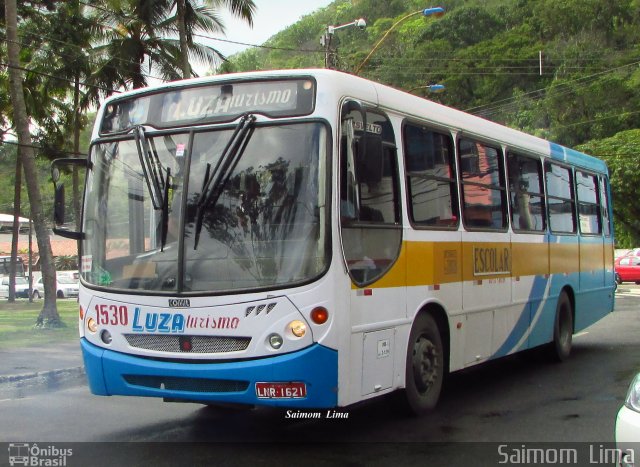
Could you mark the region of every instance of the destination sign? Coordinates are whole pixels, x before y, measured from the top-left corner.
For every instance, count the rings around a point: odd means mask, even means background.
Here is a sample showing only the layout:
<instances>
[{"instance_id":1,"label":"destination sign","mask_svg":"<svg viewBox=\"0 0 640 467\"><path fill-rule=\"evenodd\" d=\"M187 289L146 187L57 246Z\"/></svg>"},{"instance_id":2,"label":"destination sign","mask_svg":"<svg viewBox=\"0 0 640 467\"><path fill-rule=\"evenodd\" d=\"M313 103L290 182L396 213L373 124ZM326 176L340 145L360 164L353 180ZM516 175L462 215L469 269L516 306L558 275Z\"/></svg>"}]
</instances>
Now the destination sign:
<instances>
[{"instance_id":1,"label":"destination sign","mask_svg":"<svg viewBox=\"0 0 640 467\"><path fill-rule=\"evenodd\" d=\"M101 135L125 132L137 125L148 125L158 128L162 128L222 121L231 121L246 113L256 113L274 117L298 116L310 114L313 110L315 91L314 82L310 79L244 82L239 82L172 89L166 91L127 99L109 104L105 110L100 131Z\"/></svg>"}]
</instances>

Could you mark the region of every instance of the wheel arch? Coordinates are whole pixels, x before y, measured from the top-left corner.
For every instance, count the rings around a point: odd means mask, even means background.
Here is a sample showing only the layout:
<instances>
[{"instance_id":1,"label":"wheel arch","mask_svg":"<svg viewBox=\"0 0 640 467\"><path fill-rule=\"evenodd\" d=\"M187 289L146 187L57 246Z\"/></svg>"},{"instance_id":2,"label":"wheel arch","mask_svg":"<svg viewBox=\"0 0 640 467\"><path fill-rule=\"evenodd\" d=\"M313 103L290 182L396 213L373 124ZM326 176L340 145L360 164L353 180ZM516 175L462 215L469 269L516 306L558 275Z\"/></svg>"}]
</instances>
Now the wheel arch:
<instances>
[{"instance_id":1,"label":"wheel arch","mask_svg":"<svg viewBox=\"0 0 640 467\"><path fill-rule=\"evenodd\" d=\"M444 308L441 304L433 302L425 303L416 314L413 321L415 322L418 317L423 314L428 314L432 316L437 323L445 355L444 361L445 365L445 374L448 374L450 365L450 356L451 354L450 349L451 341L450 336L451 336L448 316Z\"/></svg>"}]
</instances>

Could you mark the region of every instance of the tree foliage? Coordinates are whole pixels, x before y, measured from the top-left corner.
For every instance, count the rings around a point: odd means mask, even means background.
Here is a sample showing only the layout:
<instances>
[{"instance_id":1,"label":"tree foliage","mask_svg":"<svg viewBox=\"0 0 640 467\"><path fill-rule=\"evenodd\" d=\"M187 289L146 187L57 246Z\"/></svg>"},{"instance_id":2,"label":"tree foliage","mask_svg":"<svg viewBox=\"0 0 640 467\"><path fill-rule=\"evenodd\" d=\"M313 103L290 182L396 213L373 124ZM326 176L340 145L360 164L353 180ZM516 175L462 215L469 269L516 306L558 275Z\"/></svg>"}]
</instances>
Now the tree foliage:
<instances>
[{"instance_id":1,"label":"tree foliage","mask_svg":"<svg viewBox=\"0 0 640 467\"><path fill-rule=\"evenodd\" d=\"M636 177L632 171L639 165L632 147L637 142L635 129L640 128L640 63L637 45L640 39L640 0L565 0L448 0L440 3L447 11L441 19L411 17L394 29L360 72L362 76L433 99L445 104L568 146L582 145L583 150L602 157L610 164L618 243L640 245L640 225L632 200ZM275 35L265 45L281 49L255 48L233 56L222 72L305 66L323 67L324 54L317 42L327 25L340 25L364 16L368 25L365 31L350 28L339 31L338 67L347 73L356 70L377 41L401 18L425 7L424 3L416 1L336 0L331 4ZM426 84L444 84L447 90L442 94L428 96Z\"/></svg>"},{"instance_id":2,"label":"tree foliage","mask_svg":"<svg viewBox=\"0 0 640 467\"><path fill-rule=\"evenodd\" d=\"M591 141L583 145L578 146L579 150L592 154L605 160L610 170L612 198L614 202L614 212L616 240L619 247L630 248L640 245L640 205L637 201L638 197L637 188L640 184L640 144L640 129L634 129L618 133L612 137Z\"/></svg>"}]
</instances>

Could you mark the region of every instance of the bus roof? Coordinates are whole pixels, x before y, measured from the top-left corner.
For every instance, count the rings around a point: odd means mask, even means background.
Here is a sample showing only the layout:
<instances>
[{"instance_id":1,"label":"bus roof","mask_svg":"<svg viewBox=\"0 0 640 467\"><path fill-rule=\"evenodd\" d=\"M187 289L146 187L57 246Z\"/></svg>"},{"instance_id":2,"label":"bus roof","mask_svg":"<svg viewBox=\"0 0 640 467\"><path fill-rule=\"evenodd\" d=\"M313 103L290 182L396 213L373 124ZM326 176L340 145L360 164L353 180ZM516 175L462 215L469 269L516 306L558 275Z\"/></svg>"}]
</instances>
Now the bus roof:
<instances>
[{"instance_id":1,"label":"bus roof","mask_svg":"<svg viewBox=\"0 0 640 467\"><path fill-rule=\"evenodd\" d=\"M104 104L124 98L166 90L215 83L222 83L243 80L310 76L318 81L319 97L326 93L336 99L350 97L379 106L388 111L399 113L436 126L451 128L461 134L498 141L512 149L538 154L542 154L555 160L578 166L591 171L608 174L607 165L601 160L578 151L464 112L394 88L343 72L327 69L289 69L235 73L176 81L120 93L105 100ZM97 123L102 119L103 105L98 116ZM93 137L98 137L96 124Z\"/></svg>"}]
</instances>

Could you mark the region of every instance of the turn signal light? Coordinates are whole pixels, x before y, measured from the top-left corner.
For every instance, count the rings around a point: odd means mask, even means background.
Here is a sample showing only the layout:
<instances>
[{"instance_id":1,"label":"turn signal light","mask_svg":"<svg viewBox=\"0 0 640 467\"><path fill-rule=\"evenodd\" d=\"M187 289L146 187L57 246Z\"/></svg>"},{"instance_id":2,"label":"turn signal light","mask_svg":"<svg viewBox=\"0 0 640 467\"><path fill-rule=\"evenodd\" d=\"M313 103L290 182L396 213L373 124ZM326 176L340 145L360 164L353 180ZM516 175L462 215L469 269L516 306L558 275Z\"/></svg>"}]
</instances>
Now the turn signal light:
<instances>
[{"instance_id":1,"label":"turn signal light","mask_svg":"<svg viewBox=\"0 0 640 467\"><path fill-rule=\"evenodd\" d=\"M298 320L293 320L289 325L290 330L292 334L296 337L300 338L304 336L306 332L306 326L303 322Z\"/></svg>"},{"instance_id":2,"label":"turn signal light","mask_svg":"<svg viewBox=\"0 0 640 467\"><path fill-rule=\"evenodd\" d=\"M97 323L94 318L89 318L87 321L87 326L88 330L92 333L96 333L98 328Z\"/></svg>"},{"instance_id":3,"label":"turn signal light","mask_svg":"<svg viewBox=\"0 0 640 467\"><path fill-rule=\"evenodd\" d=\"M326 308L320 306L315 308L311 311L311 312L310 316L312 321L316 324L324 324L328 319L329 314Z\"/></svg>"}]
</instances>

